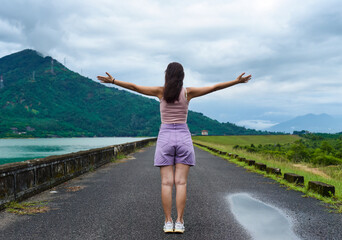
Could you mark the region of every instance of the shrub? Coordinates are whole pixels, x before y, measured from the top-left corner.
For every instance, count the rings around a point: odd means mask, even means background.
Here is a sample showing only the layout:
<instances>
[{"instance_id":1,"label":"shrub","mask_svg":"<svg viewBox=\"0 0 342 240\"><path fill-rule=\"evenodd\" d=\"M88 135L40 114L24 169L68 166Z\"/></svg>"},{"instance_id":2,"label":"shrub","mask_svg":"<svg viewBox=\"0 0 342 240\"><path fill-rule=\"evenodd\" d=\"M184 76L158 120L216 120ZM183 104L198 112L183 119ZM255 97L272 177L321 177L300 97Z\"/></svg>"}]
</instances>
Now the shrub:
<instances>
[{"instance_id":1,"label":"shrub","mask_svg":"<svg viewBox=\"0 0 342 240\"><path fill-rule=\"evenodd\" d=\"M309 161L309 156L310 156L309 152L306 148L302 141L296 141L290 148L290 149L286 154L288 158L294 162L298 162L302 161L306 162Z\"/></svg>"},{"instance_id":2,"label":"shrub","mask_svg":"<svg viewBox=\"0 0 342 240\"><path fill-rule=\"evenodd\" d=\"M325 165L323 166L331 165L335 165L342 164L342 160L331 155L326 155L328 154L321 153L321 154L314 156L311 160L312 163L319 165Z\"/></svg>"}]
</instances>

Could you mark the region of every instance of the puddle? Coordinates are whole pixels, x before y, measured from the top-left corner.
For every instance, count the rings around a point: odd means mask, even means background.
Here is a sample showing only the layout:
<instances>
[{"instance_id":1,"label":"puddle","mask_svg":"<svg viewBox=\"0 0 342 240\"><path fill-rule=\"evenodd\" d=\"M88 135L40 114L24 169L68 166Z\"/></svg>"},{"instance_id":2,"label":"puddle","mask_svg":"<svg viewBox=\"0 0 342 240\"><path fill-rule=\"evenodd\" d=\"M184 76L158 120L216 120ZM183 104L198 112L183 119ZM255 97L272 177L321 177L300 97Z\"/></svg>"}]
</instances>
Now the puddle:
<instances>
[{"instance_id":1,"label":"puddle","mask_svg":"<svg viewBox=\"0 0 342 240\"><path fill-rule=\"evenodd\" d=\"M238 194L233 194L228 197L232 212L237 220L251 235L254 239L259 240L275 240L273 239L282 240L289 240L287 239L295 240L299 239L292 230L292 224L290 220L281 210L267 204L250 196L249 194L245 193L236 193Z\"/></svg>"}]
</instances>

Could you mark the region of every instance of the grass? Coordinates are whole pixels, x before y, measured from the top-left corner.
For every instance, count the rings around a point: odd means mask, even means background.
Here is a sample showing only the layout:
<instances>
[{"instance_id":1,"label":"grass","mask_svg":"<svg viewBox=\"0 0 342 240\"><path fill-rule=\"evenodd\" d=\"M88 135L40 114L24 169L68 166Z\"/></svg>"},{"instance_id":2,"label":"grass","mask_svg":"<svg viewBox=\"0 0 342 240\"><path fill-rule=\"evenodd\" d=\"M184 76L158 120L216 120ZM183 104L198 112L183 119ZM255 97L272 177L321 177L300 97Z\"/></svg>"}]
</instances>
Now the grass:
<instances>
[{"instance_id":1,"label":"grass","mask_svg":"<svg viewBox=\"0 0 342 240\"><path fill-rule=\"evenodd\" d=\"M263 136L257 135L239 135L237 136L233 135L231 136L195 136L194 135L193 140L202 142L202 144L208 143L212 144L227 145L231 146L238 145L242 146L254 144L256 146L259 144L278 144L276 143L282 144L296 142L294 141L298 140L302 138L296 135L261 135Z\"/></svg>"},{"instance_id":2,"label":"grass","mask_svg":"<svg viewBox=\"0 0 342 240\"><path fill-rule=\"evenodd\" d=\"M143 147L146 148L152 146L154 146L156 143L156 141L151 141L149 142L148 143L146 146Z\"/></svg>"},{"instance_id":3,"label":"grass","mask_svg":"<svg viewBox=\"0 0 342 240\"><path fill-rule=\"evenodd\" d=\"M119 160L123 159L127 157L128 156L124 154L120 152L120 153L117 154L116 159Z\"/></svg>"},{"instance_id":4,"label":"grass","mask_svg":"<svg viewBox=\"0 0 342 240\"><path fill-rule=\"evenodd\" d=\"M32 215L49 211L49 207L47 205L46 207L47 201L43 201L25 202L19 203L15 201L13 201L8 203L7 203L5 207L7 212L14 213L20 215Z\"/></svg>"},{"instance_id":5,"label":"grass","mask_svg":"<svg viewBox=\"0 0 342 240\"><path fill-rule=\"evenodd\" d=\"M121 160L127 158L128 156L120 152L119 152L116 157L111 159L111 162L114 163L118 161L119 160ZM145 146L140 148L136 148L131 152L129 153L132 154L139 151L143 148L145 148L155 145L156 142L155 141L153 142L148 142Z\"/></svg>"},{"instance_id":6,"label":"grass","mask_svg":"<svg viewBox=\"0 0 342 240\"><path fill-rule=\"evenodd\" d=\"M119 152L115 158L114 156L111 160L112 163L116 163L120 161L118 160L121 160L127 158L127 155L123 154L124 153Z\"/></svg>"},{"instance_id":7,"label":"grass","mask_svg":"<svg viewBox=\"0 0 342 240\"><path fill-rule=\"evenodd\" d=\"M257 172L266 176L272 178L280 183L285 185L292 189L303 192L307 196L313 197L321 200L326 203L328 203L333 207L336 212L342 213L342 180L341 175L342 166L329 166L319 167L318 170L323 172L329 176L329 179L316 173L311 172L312 166L308 164L305 170L300 168L293 163L288 161L286 158L275 158L271 156L248 152L243 150L239 150L233 149L233 146L237 144L234 140L238 141L241 145L242 141L246 145L250 145L251 143L258 144L266 144L275 143L269 141L276 140L278 141L276 143L285 143L291 141L296 141L298 138L288 135L284 135L284 140L281 135L272 138L269 136L227 136L193 137L194 143L198 143L215 148L216 149L237 154L241 157L245 157L247 159L252 159L265 164L269 167L281 168L282 173L289 172L304 176L304 184L306 187L299 187L284 180L282 176L275 176L256 169L252 166L249 166L243 162L224 156L228 160L233 162L250 170L250 171ZM327 198L308 190L307 187L309 181L320 181L335 186L335 196L332 198ZM221 157L223 156L215 153L205 148L199 147Z\"/></svg>"}]
</instances>

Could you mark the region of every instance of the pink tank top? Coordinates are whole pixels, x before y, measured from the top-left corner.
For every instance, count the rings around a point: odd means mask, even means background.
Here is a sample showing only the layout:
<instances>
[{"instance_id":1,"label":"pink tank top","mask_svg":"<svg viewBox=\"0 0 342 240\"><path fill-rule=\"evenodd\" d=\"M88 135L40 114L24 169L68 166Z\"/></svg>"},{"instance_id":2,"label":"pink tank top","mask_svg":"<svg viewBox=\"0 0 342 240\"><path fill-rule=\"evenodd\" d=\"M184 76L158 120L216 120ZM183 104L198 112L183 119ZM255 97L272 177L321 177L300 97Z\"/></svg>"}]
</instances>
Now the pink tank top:
<instances>
[{"instance_id":1,"label":"pink tank top","mask_svg":"<svg viewBox=\"0 0 342 240\"><path fill-rule=\"evenodd\" d=\"M167 103L163 98L160 102L160 106L161 122L166 124L173 123L186 123L187 121L188 107L189 102L187 100L187 93L186 88L182 88L178 102L177 100L173 103Z\"/></svg>"}]
</instances>

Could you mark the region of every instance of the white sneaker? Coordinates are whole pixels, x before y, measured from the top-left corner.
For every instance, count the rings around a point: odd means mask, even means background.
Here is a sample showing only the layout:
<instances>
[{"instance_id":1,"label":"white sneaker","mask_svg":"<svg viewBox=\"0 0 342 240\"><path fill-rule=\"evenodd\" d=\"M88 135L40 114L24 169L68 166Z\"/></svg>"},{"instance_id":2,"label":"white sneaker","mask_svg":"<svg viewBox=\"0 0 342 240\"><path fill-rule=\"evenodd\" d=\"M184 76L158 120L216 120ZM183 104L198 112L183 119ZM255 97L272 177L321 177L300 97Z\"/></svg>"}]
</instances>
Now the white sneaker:
<instances>
[{"instance_id":1,"label":"white sneaker","mask_svg":"<svg viewBox=\"0 0 342 240\"><path fill-rule=\"evenodd\" d=\"M185 229L184 225L184 221L183 223L179 222L177 222L176 221L175 226L174 232L179 233L184 233Z\"/></svg>"},{"instance_id":2,"label":"white sneaker","mask_svg":"<svg viewBox=\"0 0 342 240\"><path fill-rule=\"evenodd\" d=\"M170 233L174 232L174 229L173 222L167 222L164 224L164 228L163 229L165 233Z\"/></svg>"}]
</instances>

